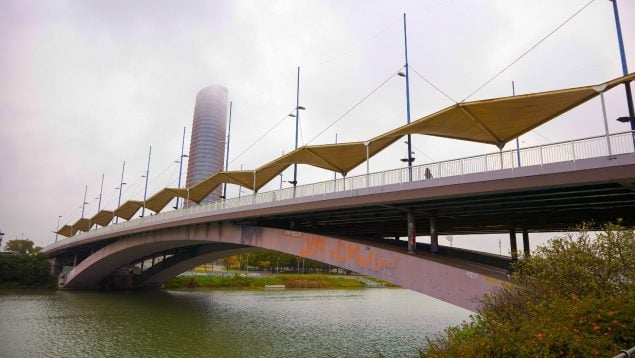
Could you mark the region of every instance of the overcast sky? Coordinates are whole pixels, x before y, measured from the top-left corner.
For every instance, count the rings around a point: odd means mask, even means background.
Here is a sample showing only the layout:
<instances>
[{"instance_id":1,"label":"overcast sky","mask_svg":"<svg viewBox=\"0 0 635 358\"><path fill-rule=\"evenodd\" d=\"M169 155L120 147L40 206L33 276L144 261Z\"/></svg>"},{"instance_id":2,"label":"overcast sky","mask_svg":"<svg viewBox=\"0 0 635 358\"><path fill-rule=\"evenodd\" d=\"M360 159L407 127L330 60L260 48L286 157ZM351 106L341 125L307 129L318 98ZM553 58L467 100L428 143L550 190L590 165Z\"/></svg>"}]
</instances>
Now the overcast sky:
<instances>
[{"instance_id":1,"label":"overcast sky","mask_svg":"<svg viewBox=\"0 0 635 358\"><path fill-rule=\"evenodd\" d=\"M196 92L210 84L225 85L234 104L229 169L253 169L294 148L294 120L290 117L250 150L235 158L295 107L296 69L301 66L300 104L308 109L301 114L301 144L307 143L389 77L388 83L310 144L333 143L337 132L339 142L368 139L405 123L405 79L394 75L403 65L403 12L407 13L410 67L456 100L462 100L585 5L590 0L511 0L313 1L54 1L4 0L0 2L0 230L6 233L4 241L25 237L43 246L53 242L59 214L62 224L75 222L80 216L84 189L88 184L86 217L96 214L101 178L105 173L102 208L115 209L122 164L126 160L125 187L122 200L143 199L143 181L149 145L152 149L149 196L165 186L176 186L183 126L187 127L187 154ZM511 95L511 81L515 81L517 94L599 83L622 75L611 1L596 0L557 32L470 99L481 99ZM599 100L594 100L520 138L526 146L604 133ZM496 147L415 135L414 148L418 163L494 151ZM411 96L413 121L453 103L411 72ZM627 56L631 72L635 69L635 1L620 0L619 4ZM401 141L371 160L371 171L400 167L406 149ZM609 119L626 115L623 86L607 94ZM300 166L299 184L328 179L333 174ZM628 126L611 120L611 132L627 130Z\"/></svg>"}]
</instances>

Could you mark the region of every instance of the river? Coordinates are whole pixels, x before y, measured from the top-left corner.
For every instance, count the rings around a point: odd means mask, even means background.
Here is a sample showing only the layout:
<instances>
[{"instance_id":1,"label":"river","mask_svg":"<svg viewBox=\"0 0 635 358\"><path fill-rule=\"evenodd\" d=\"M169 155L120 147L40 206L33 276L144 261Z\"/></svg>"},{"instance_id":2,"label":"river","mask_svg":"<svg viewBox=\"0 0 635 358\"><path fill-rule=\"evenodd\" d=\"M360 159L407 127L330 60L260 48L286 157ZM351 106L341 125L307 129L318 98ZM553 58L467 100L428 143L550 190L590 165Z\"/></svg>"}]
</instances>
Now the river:
<instances>
[{"instance_id":1,"label":"river","mask_svg":"<svg viewBox=\"0 0 635 358\"><path fill-rule=\"evenodd\" d=\"M161 290L137 292L45 291L0 291L0 357L326 357L376 357L380 353L387 357L417 357L417 348L423 346L425 338L467 318L470 312L415 292L403 289L360 289L356 290L291 290L269 291L218 290L212 291L179 291Z\"/></svg>"}]
</instances>

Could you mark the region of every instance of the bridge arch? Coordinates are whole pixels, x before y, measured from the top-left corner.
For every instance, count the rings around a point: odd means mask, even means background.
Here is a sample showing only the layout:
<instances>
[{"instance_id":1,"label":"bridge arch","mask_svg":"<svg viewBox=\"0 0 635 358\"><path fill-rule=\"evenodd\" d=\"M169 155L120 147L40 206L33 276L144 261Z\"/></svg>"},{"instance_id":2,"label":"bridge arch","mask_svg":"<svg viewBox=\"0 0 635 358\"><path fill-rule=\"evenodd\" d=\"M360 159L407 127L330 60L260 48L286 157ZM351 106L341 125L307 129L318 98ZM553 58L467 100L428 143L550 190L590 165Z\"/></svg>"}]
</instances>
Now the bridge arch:
<instances>
[{"instance_id":1,"label":"bridge arch","mask_svg":"<svg viewBox=\"0 0 635 358\"><path fill-rule=\"evenodd\" d=\"M175 275L201 263L255 248L269 249L299 256L337 266L396 284L425 294L473 311L477 308L473 298L490 291L501 283L502 275L496 275L477 266L451 265L438 258L409 254L382 247L369 242L362 243L343 239L280 229L212 222L130 235L115 241L95 252L80 263L67 275L65 288L96 288L102 280L120 267L162 250L191 247L193 252L190 256L144 273L140 286L155 286Z\"/></svg>"}]
</instances>

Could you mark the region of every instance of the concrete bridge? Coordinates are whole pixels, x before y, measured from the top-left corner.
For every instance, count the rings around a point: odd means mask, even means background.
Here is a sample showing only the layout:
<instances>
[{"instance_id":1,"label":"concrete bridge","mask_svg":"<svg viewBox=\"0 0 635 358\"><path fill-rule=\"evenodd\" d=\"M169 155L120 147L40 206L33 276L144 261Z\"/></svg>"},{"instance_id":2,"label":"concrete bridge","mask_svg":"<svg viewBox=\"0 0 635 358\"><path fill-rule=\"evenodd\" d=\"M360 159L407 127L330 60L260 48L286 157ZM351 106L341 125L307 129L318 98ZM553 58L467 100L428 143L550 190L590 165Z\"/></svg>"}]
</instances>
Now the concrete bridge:
<instances>
[{"instance_id":1,"label":"concrete bridge","mask_svg":"<svg viewBox=\"0 0 635 358\"><path fill-rule=\"evenodd\" d=\"M496 153L413 167L413 181L409 180L408 168L313 184L302 187L273 191L153 215L86 232L49 246L44 250L59 268L65 266L72 268L66 276L64 286L70 288L94 288L115 283L115 277L127 277L131 287L156 287L166 279L204 262L254 248L272 249L331 264L392 282L471 310L475 309L474 297L489 291L505 280L510 259L500 256L438 246L438 234L492 233L509 232L513 258L516 251L516 231L523 231L523 245L527 251L530 232L565 230L585 220L601 221L622 218L627 226L635 224L632 214L635 204L635 160L632 132L616 134L525 149ZM135 264L139 272L127 276L116 273ZM416 236L430 235L430 245L417 245ZM601 144L613 143L609 152ZM516 157L523 157L523 166L519 166ZM409 237L409 243L401 241L399 237Z\"/></svg>"}]
</instances>

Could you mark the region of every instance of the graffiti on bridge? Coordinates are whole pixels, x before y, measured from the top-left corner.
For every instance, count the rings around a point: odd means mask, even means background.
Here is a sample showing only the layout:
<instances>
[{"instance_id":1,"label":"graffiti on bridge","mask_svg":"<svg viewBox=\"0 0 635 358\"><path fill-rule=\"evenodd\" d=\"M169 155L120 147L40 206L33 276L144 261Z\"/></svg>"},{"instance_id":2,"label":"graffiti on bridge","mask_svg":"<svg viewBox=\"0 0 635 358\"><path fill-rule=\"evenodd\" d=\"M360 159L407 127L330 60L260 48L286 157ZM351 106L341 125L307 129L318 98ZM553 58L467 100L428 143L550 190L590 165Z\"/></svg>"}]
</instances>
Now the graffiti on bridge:
<instances>
[{"instance_id":1,"label":"graffiti on bridge","mask_svg":"<svg viewBox=\"0 0 635 358\"><path fill-rule=\"evenodd\" d=\"M299 250L298 255L320 261L329 261L336 265L348 264L349 265L356 265L360 268L374 271L387 270L391 270L395 268L399 260L398 254L388 252L384 253L378 252L378 250L366 245L340 240L332 239L321 236L288 231L284 234L293 237L304 242L304 246Z\"/></svg>"}]
</instances>

